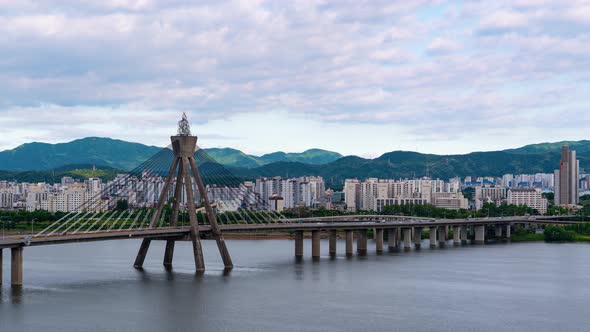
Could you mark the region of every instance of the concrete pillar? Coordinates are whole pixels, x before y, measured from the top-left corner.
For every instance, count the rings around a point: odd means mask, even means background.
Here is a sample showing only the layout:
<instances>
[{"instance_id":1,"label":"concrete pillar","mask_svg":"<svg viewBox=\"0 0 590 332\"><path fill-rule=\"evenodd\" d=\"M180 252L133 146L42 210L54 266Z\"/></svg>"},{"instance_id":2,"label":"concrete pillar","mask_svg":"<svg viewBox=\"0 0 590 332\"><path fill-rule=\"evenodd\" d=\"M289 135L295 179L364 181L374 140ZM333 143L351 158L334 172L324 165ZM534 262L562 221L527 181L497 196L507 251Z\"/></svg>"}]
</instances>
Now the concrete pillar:
<instances>
[{"instance_id":1,"label":"concrete pillar","mask_svg":"<svg viewBox=\"0 0 590 332\"><path fill-rule=\"evenodd\" d=\"M461 226L461 244L465 245L466 243L467 245L467 226Z\"/></svg>"},{"instance_id":2,"label":"concrete pillar","mask_svg":"<svg viewBox=\"0 0 590 332\"><path fill-rule=\"evenodd\" d=\"M402 229L403 228L399 227L397 228L396 229L396 248L399 250L401 248L403 239L402 236Z\"/></svg>"},{"instance_id":3,"label":"concrete pillar","mask_svg":"<svg viewBox=\"0 0 590 332\"><path fill-rule=\"evenodd\" d=\"M447 225L444 227L445 231L445 241L449 239L449 225Z\"/></svg>"},{"instance_id":4,"label":"concrete pillar","mask_svg":"<svg viewBox=\"0 0 590 332\"><path fill-rule=\"evenodd\" d=\"M420 249L421 247L421 243L422 227L415 227L414 230L414 243L415 249Z\"/></svg>"},{"instance_id":5,"label":"concrete pillar","mask_svg":"<svg viewBox=\"0 0 590 332\"><path fill-rule=\"evenodd\" d=\"M346 230L346 256L348 257L352 257L353 255L353 231L351 230Z\"/></svg>"},{"instance_id":6,"label":"concrete pillar","mask_svg":"<svg viewBox=\"0 0 590 332\"><path fill-rule=\"evenodd\" d=\"M367 252L367 231L368 230L364 229L363 230L359 230L357 233L357 252L358 256L366 256Z\"/></svg>"},{"instance_id":7,"label":"concrete pillar","mask_svg":"<svg viewBox=\"0 0 590 332\"><path fill-rule=\"evenodd\" d=\"M143 268L143 265L148 251L150 246L151 240L152 239L143 239L139 250L134 263L134 267L138 269L139 269Z\"/></svg>"},{"instance_id":8,"label":"concrete pillar","mask_svg":"<svg viewBox=\"0 0 590 332\"><path fill-rule=\"evenodd\" d=\"M411 235L412 231L411 228L405 228L403 229L404 239L404 250L408 251L411 250L411 243L412 245Z\"/></svg>"},{"instance_id":9,"label":"concrete pillar","mask_svg":"<svg viewBox=\"0 0 590 332\"><path fill-rule=\"evenodd\" d=\"M447 226L443 227L439 227L438 230L438 235L439 247L445 247L446 243L447 233L446 235L447 230Z\"/></svg>"},{"instance_id":10,"label":"concrete pillar","mask_svg":"<svg viewBox=\"0 0 590 332\"><path fill-rule=\"evenodd\" d=\"M312 233L312 258L315 260L319 260L320 256L320 231L318 230L313 230Z\"/></svg>"},{"instance_id":11,"label":"concrete pillar","mask_svg":"<svg viewBox=\"0 0 590 332\"><path fill-rule=\"evenodd\" d=\"M3 248L0 248L0 289L1 289L3 277Z\"/></svg>"},{"instance_id":12,"label":"concrete pillar","mask_svg":"<svg viewBox=\"0 0 590 332\"><path fill-rule=\"evenodd\" d=\"M174 252L175 245L175 241L173 240L167 240L166 243L164 259L163 263L164 267L168 270L172 269L172 264Z\"/></svg>"},{"instance_id":13,"label":"concrete pillar","mask_svg":"<svg viewBox=\"0 0 590 332\"><path fill-rule=\"evenodd\" d=\"M509 224L507 225L506 226L506 238L509 239L511 238L511 225Z\"/></svg>"},{"instance_id":14,"label":"concrete pillar","mask_svg":"<svg viewBox=\"0 0 590 332\"><path fill-rule=\"evenodd\" d=\"M383 237L383 232L384 232L383 228L377 228L376 230L375 228L375 232L376 252L379 256L380 255L383 253L383 241L384 243Z\"/></svg>"},{"instance_id":15,"label":"concrete pillar","mask_svg":"<svg viewBox=\"0 0 590 332\"><path fill-rule=\"evenodd\" d=\"M329 253L331 257L335 257L336 256L337 238L337 231L335 230L331 230L329 233Z\"/></svg>"},{"instance_id":16,"label":"concrete pillar","mask_svg":"<svg viewBox=\"0 0 590 332\"><path fill-rule=\"evenodd\" d=\"M436 248L436 242L437 236L436 231L437 233L437 228L436 226L432 226L429 228L430 238L430 248Z\"/></svg>"},{"instance_id":17,"label":"concrete pillar","mask_svg":"<svg viewBox=\"0 0 590 332\"><path fill-rule=\"evenodd\" d=\"M295 257L299 259L303 258L303 251L304 253L303 244L303 231L295 231Z\"/></svg>"},{"instance_id":18,"label":"concrete pillar","mask_svg":"<svg viewBox=\"0 0 590 332\"><path fill-rule=\"evenodd\" d=\"M17 247L15 248L11 248L11 286L22 286L23 282L23 247Z\"/></svg>"},{"instance_id":19,"label":"concrete pillar","mask_svg":"<svg viewBox=\"0 0 590 332\"><path fill-rule=\"evenodd\" d=\"M461 243L460 237L461 233L461 227L458 226L454 226L453 229L453 244L456 246L460 245Z\"/></svg>"},{"instance_id":20,"label":"concrete pillar","mask_svg":"<svg viewBox=\"0 0 590 332\"><path fill-rule=\"evenodd\" d=\"M388 229L388 248L389 252L394 252L397 248L397 233L395 228L392 228Z\"/></svg>"},{"instance_id":21,"label":"concrete pillar","mask_svg":"<svg viewBox=\"0 0 590 332\"><path fill-rule=\"evenodd\" d=\"M502 226L500 225L496 225L495 228L495 236L498 238L502 237Z\"/></svg>"},{"instance_id":22,"label":"concrete pillar","mask_svg":"<svg viewBox=\"0 0 590 332\"><path fill-rule=\"evenodd\" d=\"M475 244L485 244L485 225L476 225L475 227L474 225L475 231Z\"/></svg>"}]
</instances>

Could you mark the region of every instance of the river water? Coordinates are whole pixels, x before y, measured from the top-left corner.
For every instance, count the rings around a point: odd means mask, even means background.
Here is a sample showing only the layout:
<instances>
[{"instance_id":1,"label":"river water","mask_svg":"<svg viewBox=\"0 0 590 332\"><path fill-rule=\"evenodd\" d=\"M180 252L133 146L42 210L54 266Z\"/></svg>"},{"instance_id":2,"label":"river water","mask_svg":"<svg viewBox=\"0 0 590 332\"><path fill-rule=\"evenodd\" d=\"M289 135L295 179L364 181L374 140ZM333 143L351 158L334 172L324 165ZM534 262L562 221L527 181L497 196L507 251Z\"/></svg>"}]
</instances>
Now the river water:
<instances>
[{"instance_id":1,"label":"river water","mask_svg":"<svg viewBox=\"0 0 590 332\"><path fill-rule=\"evenodd\" d=\"M305 242L306 260L297 264L293 257L293 240L227 240L236 267L228 276L224 274L214 241L203 241L207 271L204 276L194 276L190 243L177 243L174 272L165 272L161 265L164 248L161 241L153 242L143 271L135 271L131 266L140 243L135 240L127 240L25 248L24 287L19 293L9 287L9 253L4 249L4 284L0 297L0 331L397 331L496 331L500 330L559 331L586 331L590 329L590 244L572 244L520 243L479 246L472 245L376 255L371 241L368 257L347 259L343 254L344 242L338 242L339 256L332 260L327 256L328 242L322 241L322 259L315 263L309 258L311 243Z\"/></svg>"}]
</instances>

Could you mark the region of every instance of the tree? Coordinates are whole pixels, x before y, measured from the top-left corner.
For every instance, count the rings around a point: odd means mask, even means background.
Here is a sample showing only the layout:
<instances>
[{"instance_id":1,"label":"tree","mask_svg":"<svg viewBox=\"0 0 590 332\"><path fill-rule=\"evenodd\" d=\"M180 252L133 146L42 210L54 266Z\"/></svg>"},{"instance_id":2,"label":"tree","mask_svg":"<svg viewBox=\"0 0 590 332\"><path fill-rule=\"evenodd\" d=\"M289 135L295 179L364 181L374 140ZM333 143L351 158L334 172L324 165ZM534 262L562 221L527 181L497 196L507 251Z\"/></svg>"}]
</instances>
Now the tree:
<instances>
[{"instance_id":1,"label":"tree","mask_svg":"<svg viewBox=\"0 0 590 332\"><path fill-rule=\"evenodd\" d=\"M550 225L545 228L544 233L545 241L550 242L570 242L575 240L576 234L574 231L567 231L564 227L560 226L556 226Z\"/></svg>"},{"instance_id":2,"label":"tree","mask_svg":"<svg viewBox=\"0 0 590 332\"><path fill-rule=\"evenodd\" d=\"M115 210L121 212L127 210L129 207L128 201L126 200L118 200L116 203L116 205Z\"/></svg>"}]
</instances>

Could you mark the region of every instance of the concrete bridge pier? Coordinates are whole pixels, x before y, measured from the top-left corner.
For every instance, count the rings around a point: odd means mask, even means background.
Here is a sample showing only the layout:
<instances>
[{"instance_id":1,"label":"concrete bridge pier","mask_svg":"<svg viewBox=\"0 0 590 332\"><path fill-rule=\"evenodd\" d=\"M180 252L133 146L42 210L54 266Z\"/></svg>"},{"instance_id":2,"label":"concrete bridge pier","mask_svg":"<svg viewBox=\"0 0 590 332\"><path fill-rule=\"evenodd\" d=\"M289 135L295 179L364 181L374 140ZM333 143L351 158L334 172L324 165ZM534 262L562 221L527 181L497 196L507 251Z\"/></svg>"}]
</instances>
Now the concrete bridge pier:
<instances>
[{"instance_id":1,"label":"concrete bridge pier","mask_svg":"<svg viewBox=\"0 0 590 332\"><path fill-rule=\"evenodd\" d=\"M351 230L347 230L345 231L346 237L346 256L348 257L352 257L353 255L353 231Z\"/></svg>"},{"instance_id":2,"label":"concrete bridge pier","mask_svg":"<svg viewBox=\"0 0 590 332\"><path fill-rule=\"evenodd\" d=\"M438 235L439 247L443 248L444 247L446 246L447 232L447 226L443 227L438 227Z\"/></svg>"},{"instance_id":3,"label":"concrete bridge pier","mask_svg":"<svg viewBox=\"0 0 590 332\"><path fill-rule=\"evenodd\" d=\"M495 228L495 234L496 238L501 238L502 236L502 226L500 225L496 225Z\"/></svg>"},{"instance_id":4,"label":"concrete bridge pier","mask_svg":"<svg viewBox=\"0 0 590 332\"><path fill-rule=\"evenodd\" d=\"M457 226L454 226L453 229L453 242L454 246L459 246L461 243L460 237L461 233L461 227Z\"/></svg>"},{"instance_id":5,"label":"concrete bridge pier","mask_svg":"<svg viewBox=\"0 0 590 332\"><path fill-rule=\"evenodd\" d=\"M430 248L436 248L436 238L437 236L436 231L437 233L437 228L436 226L432 226L429 228L430 240Z\"/></svg>"},{"instance_id":6,"label":"concrete bridge pier","mask_svg":"<svg viewBox=\"0 0 590 332\"><path fill-rule=\"evenodd\" d=\"M449 239L449 229L450 229L449 225L445 225L447 226L444 226L445 232L445 241Z\"/></svg>"},{"instance_id":7,"label":"concrete bridge pier","mask_svg":"<svg viewBox=\"0 0 590 332\"><path fill-rule=\"evenodd\" d=\"M363 230L359 230L357 233L357 255L360 256L366 256L367 252L367 231L368 230L364 229Z\"/></svg>"},{"instance_id":8,"label":"concrete bridge pier","mask_svg":"<svg viewBox=\"0 0 590 332\"><path fill-rule=\"evenodd\" d=\"M397 234L396 229L392 228L388 229L388 248L389 252L394 252L398 248L397 239Z\"/></svg>"},{"instance_id":9,"label":"concrete bridge pier","mask_svg":"<svg viewBox=\"0 0 590 332\"><path fill-rule=\"evenodd\" d=\"M467 226L463 225L465 226L461 226L461 236L460 234L461 240L461 244L465 245L466 243L467 245Z\"/></svg>"},{"instance_id":10,"label":"concrete bridge pier","mask_svg":"<svg viewBox=\"0 0 590 332\"><path fill-rule=\"evenodd\" d=\"M11 249L11 283L12 287L19 287L23 285L23 247L16 247Z\"/></svg>"},{"instance_id":11,"label":"concrete bridge pier","mask_svg":"<svg viewBox=\"0 0 590 332\"><path fill-rule=\"evenodd\" d=\"M303 257L303 251L304 253L303 244L303 231L295 231L295 255L296 259L301 260Z\"/></svg>"},{"instance_id":12,"label":"concrete bridge pier","mask_svg":"<svg viewBox=\"0 0 590 332\"><path fill-rule=\"evenodd\" d=\"M319 260L320 256L320 231L318 230L313 230L312 233L312 259L315 260Z\"/></svg>"},{"instance_id":13,"label":"concrete bridge pier","mask_svg":"<svg viewBox=\"0 0 590 332\"><path fill-rule=\"evenodd\" d=\"M511 238L511 224L507 224L509 225L506 225L506 238L509 239Z\"/></svg>"},{"instance_id":14,"label":"concrete bridge pier","mask_svg":"<svg viewBox=\"0 0 590 332\"><path fill-rule=\"evenodd\" d=\"M474 225L475 233L475 244L485 244L485 225L476 225L475 227Z\"/></svg>"},{"instance_id":15,"label":"concrete bridge pier","mask_svg":"<svg viewBox=\"0 0 590 332\"><path fill-rule=\"evenodd\" d=\"M376 230L375 228L375 233L376 251L377 255L381 255L383 253L384 241L384 232L383 228L377 228Z\"/></svg>"},{"instance_id":16,"label":"concrete bridge pier","mask_svg":"<svg viewBox=\"0 0 590 332\"><path fill-rule=\"evenodd\" d=\"M331 230L329 233L329 254L331 257L335 257L336 256L337 240L337 231L335 230Z\"/></svg>"},{"instance_id":17,"label":"concrete bridge pier","mask_svg":"<svg viewBox=\"0 0 590 332\"><path fill-rule=\"evenodd\" d=\"M404 250L407 251L411 250L411 245L412 241L411 239L412 229L410 228L405 228L403 229L404 241Z\"/></svg>"},{"instance_id":18,"label":"concrete bridge pier","mask_svg":"<svg viewBox=\"0 0 590 332\"><path fill-rule=\"evenodd\" d=\"M415 227L414 232L414 245L415 249L419 250L421 247L421 243L422 227Z\"/></svg>"}]
</instances>

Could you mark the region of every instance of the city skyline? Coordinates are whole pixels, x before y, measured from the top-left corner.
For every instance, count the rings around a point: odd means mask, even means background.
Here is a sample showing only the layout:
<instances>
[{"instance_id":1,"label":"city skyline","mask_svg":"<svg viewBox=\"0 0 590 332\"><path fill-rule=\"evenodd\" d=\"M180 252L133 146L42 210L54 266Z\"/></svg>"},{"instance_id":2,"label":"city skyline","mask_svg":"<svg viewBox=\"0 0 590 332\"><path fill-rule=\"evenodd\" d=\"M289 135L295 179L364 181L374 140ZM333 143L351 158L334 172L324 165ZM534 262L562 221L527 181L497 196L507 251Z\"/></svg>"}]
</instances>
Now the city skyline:
<instances>
[{"instance_id":1,"label":"city skyline","mask_svg":"<svg viewBox=\"0 0 590 332\"><path fill-rule=\"evenodd\" d=\"M86 136L107 136L161 146L180 112L187 111L205 147L230 146L255 155L277 150L300 151L313 147L370 157L391 150L448 153L497 150L530 143L584 139L583 124L590 120L584 101L589 93L587 59L588 51L588 9L584 1L534 1L456 2L419 0L393 4L386 2L298 2L289 4L270 1L230 2L205 2L190 5L175 3L160 4L150 1L97 1L84 4L1 2L0 31L8 38L0 44L4 60L0 65L4 73L0 79L0 117L5 135L0 140L0 151L30 141L58 142Z\"/></svg>"}]
</instances>

